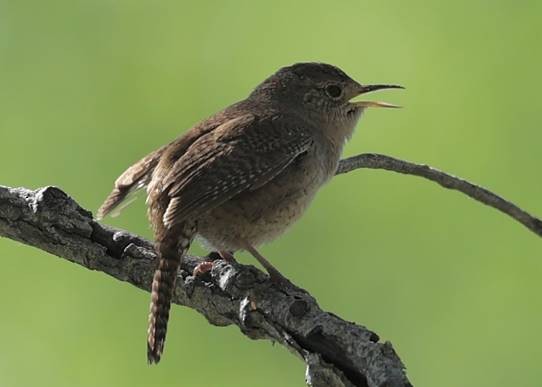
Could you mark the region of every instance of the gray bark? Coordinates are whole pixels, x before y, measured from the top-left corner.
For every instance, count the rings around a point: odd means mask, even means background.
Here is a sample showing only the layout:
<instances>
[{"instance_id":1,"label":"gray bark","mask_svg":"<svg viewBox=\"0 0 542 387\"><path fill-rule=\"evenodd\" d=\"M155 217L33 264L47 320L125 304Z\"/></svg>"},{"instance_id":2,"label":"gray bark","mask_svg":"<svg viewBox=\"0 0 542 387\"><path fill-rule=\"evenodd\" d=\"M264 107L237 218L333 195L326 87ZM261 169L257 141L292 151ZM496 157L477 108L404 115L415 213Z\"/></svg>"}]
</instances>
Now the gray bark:
<instances>
[{"instance_id":1,"label":"gray bark","mask_svg":"<svg viewBox=\"0 0 542 387\"><path fill-rule=\"evenodd\" d=\"M187 257L179 274L174 302L197 310L212 324L218 326L237 325L244 335L252 339L267 339L281 344L304 361L306 365L306 380L309 385L317 387L383 386L396 387L411 386L406 376L403 365L390 343L380 341L375 333L362 326L346 321L331 313L323 311L308 292L292 284L280 289L270 282L266 274L252 266L217 261L210 275L195 278L190 274L202 257ZM33 191L23 188L0 187L0 235L41 249L90 269L100 271L149 291L156 257L151 243L128 232L111 228L96 222L91 214L58 188L48 187Z\"/></svg>"},{"instance_id":2,"label":"gray bark","mask_svg":"<svg viewBox=\"0 0 542 387\"><path fill-rule=\"evenodd\" d=\"M445 188L459 191L477 201L493 208L507 215L522 224L537 235L542 237L542 221L538 218L528 213L511 202L480 186L424 164L418 164L384 155L368 153L359 155L342 160L337 171L337 174L347 173L353 170L362 168L377 169L382 169L425 178L434 182Z\"/></svg>"},{"instance_id":3,"label":"gray bark","mask_svg":"<svg viewBox=\"0 0 542 387\"><path fill-rule=\"evenodd\" d=\"M210 274L195 278L190 274L203 258L189 256L183 261L173 302L198 310L212 324L218 326L237 325L245 336L254 339L265 339L280 343L306 363L306 382L311 386L347 387L356 386L381 387L402 387L411 386L406 375L404 366L389 342L380 342L377 334L360 325L345 321L336 315L322 310L308 292L290 283L286 288L277 288L264 273L252 266L217 261ZM103 225L94 220L91 214L58 188L48 187L34 191L23 188L0 187L0 235L38 248L93 270L102 271L117 279L128 282L149 292L156 257L151 243L135 235ZM359 168L382 169L423 177L451 189L457 190L508 215L542 237L542 222L517 206L482 187L427 166L413 163L378 154L363 154L341 161L337 174L345 173Z\"/></svg>"}]
</instances>

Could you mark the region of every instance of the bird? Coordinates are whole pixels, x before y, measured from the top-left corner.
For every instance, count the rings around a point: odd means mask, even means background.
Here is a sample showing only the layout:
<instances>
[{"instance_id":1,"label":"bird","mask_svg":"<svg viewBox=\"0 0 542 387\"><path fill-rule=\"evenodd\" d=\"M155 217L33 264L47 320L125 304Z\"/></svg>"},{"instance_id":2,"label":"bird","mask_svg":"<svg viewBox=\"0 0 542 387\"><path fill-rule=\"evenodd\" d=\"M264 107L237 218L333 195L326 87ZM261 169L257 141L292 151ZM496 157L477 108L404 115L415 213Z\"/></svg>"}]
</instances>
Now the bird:
<instances>
[{"instance_id":1,"label":"bird","mask_svg":"<svg viewBox=\"0 0 542 387\"><path fill-rule=\"evenodd\" d=\"M246 98L203 120L178 138L154 151L131 166L115 181L114 188L97 212L98 219L120 209L134 191L146 188L148 215L153 231L158 263L153 277L147 336L147 359L150 364L159 362L164 350L170 306L180 265L195 237L225 261L233 261L235 252L246 251L255 257L267 271L271 279L280 285L285 278L257 249L263 244L277 238L302 216L318 191L336 172L342 151L364 111L370 107L400 107L380 101L352 101L356 96L377 90L403 88L393 84L377 84L365 85L357 82L336 66L324 63L306 62L283 67L260 83ZM213 262L207 259L197 266L193 274L200 275L212 269Z\"/></svg>"}]
</instances>

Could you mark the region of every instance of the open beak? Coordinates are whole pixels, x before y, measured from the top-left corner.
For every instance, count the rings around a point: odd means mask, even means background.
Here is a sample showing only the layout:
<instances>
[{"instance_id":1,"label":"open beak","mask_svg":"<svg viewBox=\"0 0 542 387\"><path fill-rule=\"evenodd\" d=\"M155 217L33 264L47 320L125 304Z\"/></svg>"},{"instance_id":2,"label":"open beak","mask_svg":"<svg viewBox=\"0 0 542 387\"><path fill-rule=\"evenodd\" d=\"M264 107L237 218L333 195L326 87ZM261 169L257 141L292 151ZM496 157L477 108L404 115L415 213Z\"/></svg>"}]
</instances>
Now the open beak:
<instances>
[{"instance_id":1,"label":"open beak","mask_svg":"<svg viewBox=\"0 0 542 387\"><path fill-rule=\"evenodd\" d=\"M390 85L379 84L375 85L360 85L358 91L358 95L359 95L382 89L404 89L404 87L397 85ZM353 105L364 108L371 107L396 108L400 108L401 106L385 102L377 101L355 101L350 103L354 104Z\"/></svg>"}]
</instances>

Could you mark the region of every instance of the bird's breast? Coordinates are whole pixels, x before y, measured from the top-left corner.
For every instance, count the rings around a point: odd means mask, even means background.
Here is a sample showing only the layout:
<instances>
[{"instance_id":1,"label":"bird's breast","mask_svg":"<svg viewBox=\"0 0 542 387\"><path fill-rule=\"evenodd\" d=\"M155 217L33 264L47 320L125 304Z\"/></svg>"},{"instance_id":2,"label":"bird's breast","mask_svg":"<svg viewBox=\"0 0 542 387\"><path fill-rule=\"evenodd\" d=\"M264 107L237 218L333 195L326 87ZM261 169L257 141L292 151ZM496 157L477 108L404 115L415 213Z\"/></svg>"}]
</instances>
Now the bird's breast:
<instances>
[{"instance_id":1,"label":"bird's breast","mask_svg":"<svg viewBox=\"0 0 542 387\"><path fill-rule=\"evenodd\" d=\"M243 239L256 246L274 239L283 233L304 214L319 188L329 179L330 175L335 173L337 161L325 160L322 154L318 154L316 148L299 157L274 179L253 191L246 191L242 193L203 215L198 223L199 233L208 245L218 250L226 250L233 251L242 249Z\"/></svg>"}]
</instances>

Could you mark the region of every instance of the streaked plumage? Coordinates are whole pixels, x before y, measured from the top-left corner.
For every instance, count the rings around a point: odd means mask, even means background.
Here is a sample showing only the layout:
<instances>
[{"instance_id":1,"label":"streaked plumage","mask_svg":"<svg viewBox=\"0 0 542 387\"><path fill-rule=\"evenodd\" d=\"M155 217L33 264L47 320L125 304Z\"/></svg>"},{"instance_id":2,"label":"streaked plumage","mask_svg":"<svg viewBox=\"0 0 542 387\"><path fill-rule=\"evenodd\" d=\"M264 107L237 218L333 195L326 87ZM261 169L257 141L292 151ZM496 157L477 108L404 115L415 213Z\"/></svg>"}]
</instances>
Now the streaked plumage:
<instances>
[{"instance_id":1,"label":"streaked plumage","mask_svg":"<svg viewBox=\"0 0 542 387\"><path fill-rule=\"evenodd\" d=\"M316 63L302 63L281 69L262 83L244 100L231 106L198 124L181 137L147 156L132 166L117 179L115 187L98 212L99 217L107 215L121 203L132 190L147 186L149 217L154 229L157 250L160 260L153 280L148 335L148 362L158 362L163 350L171 299L180 262L196 235L202 238L208 246L216 250L230 252L258 246L277 237L301 216L320 187L334 175L344 143L350 136L364 108L360 103L349 103L350 99L365 91L363 87L334 66ZM377 85L373 89L395 86Z\"/></svg>"}]
</instances>

